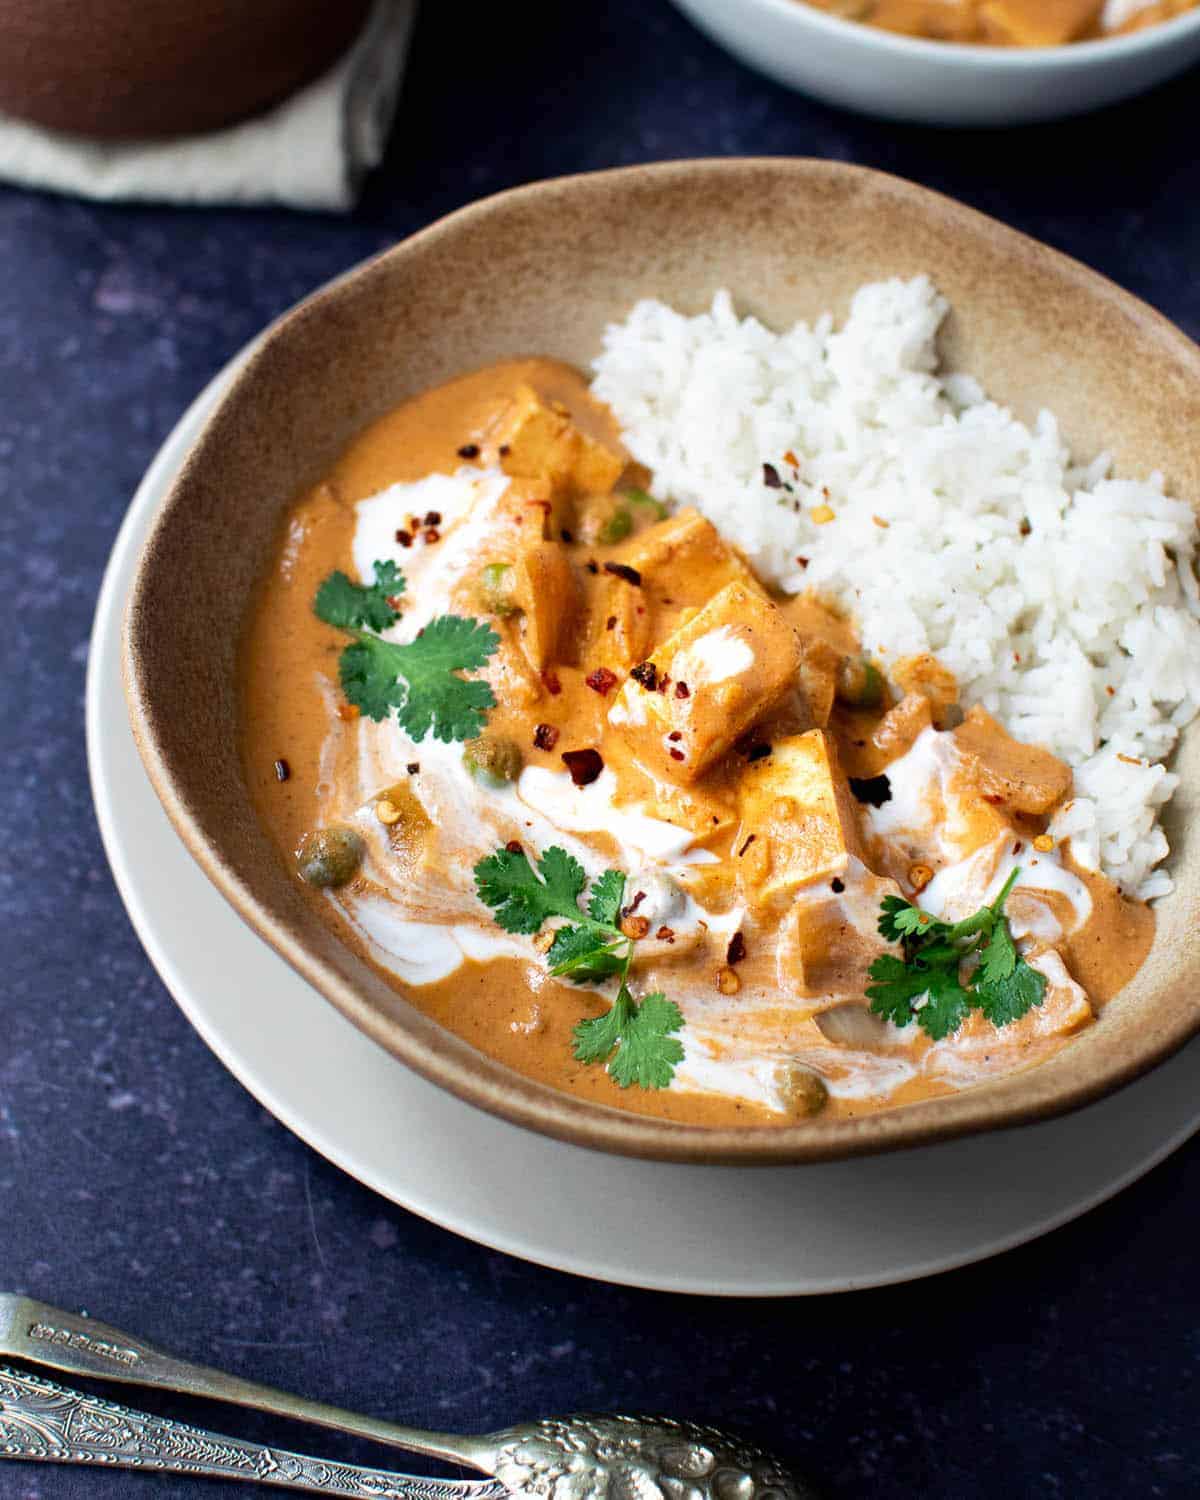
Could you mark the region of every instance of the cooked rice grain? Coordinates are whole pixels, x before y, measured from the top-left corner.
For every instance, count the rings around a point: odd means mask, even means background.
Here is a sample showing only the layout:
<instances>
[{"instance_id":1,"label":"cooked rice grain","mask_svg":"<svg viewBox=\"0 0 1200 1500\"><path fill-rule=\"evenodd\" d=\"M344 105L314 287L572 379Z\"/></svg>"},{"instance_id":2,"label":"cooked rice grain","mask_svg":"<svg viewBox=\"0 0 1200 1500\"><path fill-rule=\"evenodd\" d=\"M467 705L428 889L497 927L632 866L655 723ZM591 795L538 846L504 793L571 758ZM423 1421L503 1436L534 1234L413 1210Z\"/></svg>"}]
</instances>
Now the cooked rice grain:
<instances>
[{"instance_id":1,"label":"cooked rice grain","mask_svg":"<svg viewBox=\"0 0 1200 1500\"><path fill-rule=\"evenodd\" d=\"M827 316L777 335L752 318L739 319L724 290L705 314L686 318L656 300L639 302L625 322L607 329L593 390L614 409L633 455L652 469L658 497L696 506L737 542L763 576L787 592L818 589L854 615L865 648L882 662L930 650L958 676L966 703L981 702L1019 738L1050 747L1074 768L1076 797L1053 824L1083 862L1100 866L1127 891L1149 898L1170 890L1169 876L1155 868L1169 851L1157 817L1179 780L1161 764L1200 705L1200 594L1195 573L1196 521L1190 505L1166 495L1159 475L1140 481L1113 478L1105 455L1082 467L1067 452L1049 411L1029 426L989 399L969 375L937 375L936 333L949 307L926 277L861 287L840 331ZM765 483L763 463L772 464L784 487Z\"/></svg>"}]
</instances>

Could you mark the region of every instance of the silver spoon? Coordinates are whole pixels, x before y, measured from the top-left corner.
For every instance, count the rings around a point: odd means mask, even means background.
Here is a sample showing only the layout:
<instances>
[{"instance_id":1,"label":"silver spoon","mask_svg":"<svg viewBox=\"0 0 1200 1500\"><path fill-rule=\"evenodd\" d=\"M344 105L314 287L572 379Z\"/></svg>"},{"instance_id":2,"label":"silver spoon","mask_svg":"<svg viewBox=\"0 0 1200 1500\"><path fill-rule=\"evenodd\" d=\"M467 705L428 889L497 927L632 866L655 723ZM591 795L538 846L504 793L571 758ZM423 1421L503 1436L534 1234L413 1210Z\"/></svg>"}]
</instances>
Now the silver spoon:
<instances>
[{"instance_id":1,"label":"silver spoon","mask_svg":"<svg viewBox=\"0 0 1200 1500\"><path fill-rule=\"evenodd\" d=\"M818 1500L813 1491L762 1450L715 1429L654 1417L580 1414L519 1424L490 1435L468 1436L419 1430L330 1406L179 1360L111 1326L11 1294L0 1294L0 1354L73 1374L204 1397L323 1426L475 1468L495 1477L510 1493L536 1500ZM378 1475L408 1500L487 1500L501 1493L494 1487ZM0 1454L6 1453L8 1427L0 1385ZM332 1493L389 1495L388 1489L333 1489ZM11 1383L15 1372L4 1371L3 1380ZM200 1433L200 1437L220 1443L228 1441ZM301 1463L314 1462L295 1455L286 1456Z\"/></svg>"},{"instance_id":2,"label":"silver spoon","mask_svg":"<svg viewBox=\"0 0 1200 1500\"><path fill-rule=\"evenodd\" d=\"M326 1495L381 1500L508 1500L508 1491L496 1480L462 1482L428 1479L326 1460L222 1435L119 1405L0 1364L0 1458L232 1479Z\"/></svg>"}]
</instances>

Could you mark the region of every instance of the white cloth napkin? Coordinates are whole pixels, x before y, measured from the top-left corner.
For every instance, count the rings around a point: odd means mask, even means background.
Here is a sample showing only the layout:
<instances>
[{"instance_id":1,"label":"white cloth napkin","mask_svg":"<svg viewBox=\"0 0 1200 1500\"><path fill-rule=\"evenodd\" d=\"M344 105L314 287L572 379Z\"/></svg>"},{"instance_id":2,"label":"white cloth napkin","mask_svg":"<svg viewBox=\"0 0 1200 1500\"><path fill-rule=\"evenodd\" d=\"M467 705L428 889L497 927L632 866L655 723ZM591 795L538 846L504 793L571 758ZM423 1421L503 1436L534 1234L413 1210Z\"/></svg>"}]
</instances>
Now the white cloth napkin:
<instances>
[{"instance_id":1,"label":"white cloth napkin","mask_svg":"<svg viewBox=\"0 0 1200 1500\"><path fill-rule=\"evenodd\" d=\"M381 160L396 106L416 0L376 0L363 31L355 43L329 71L270 110L241 123L206 134L163 141L100 143L44 129L0 115L0 178L24 185L105 200L154 200L190 203L271 203L306 209L345 210L352 206L365 173Z\"/></svg>"}]
</instances>

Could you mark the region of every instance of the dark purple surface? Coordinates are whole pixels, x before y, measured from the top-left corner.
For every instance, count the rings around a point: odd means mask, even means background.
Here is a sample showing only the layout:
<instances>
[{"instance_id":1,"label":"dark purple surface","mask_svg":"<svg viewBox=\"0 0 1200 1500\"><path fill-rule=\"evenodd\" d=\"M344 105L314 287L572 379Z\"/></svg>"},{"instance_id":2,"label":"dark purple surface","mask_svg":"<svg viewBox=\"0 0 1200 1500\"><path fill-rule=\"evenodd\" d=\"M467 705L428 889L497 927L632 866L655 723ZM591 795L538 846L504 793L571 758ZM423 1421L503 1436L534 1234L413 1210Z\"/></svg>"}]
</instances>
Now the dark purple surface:
<instances>
[{"instance_id":1,"label":"dark purple surface","mask_svg":"<svg viewBox=\"0 0 1200 1500\"><path fill-rule=\"evenodd\" d=\"M0 190L0 588L8 602L2 639L0 932L5 980L0 1055L0 1283L122 1323L186 1355L360 1408L468 1430L575 1406L654 1408L741 1427L791 1457L836 1496L891 1500L1033 1496L1182 1496L1200 1493L1196 1383L1200 1297L1194 1265L1200 1149L1194 1142L1117 1200L1027 1249L907 1288L779 1304L705 1301L605 1288L488 1253L393 1208L337 1172L269 1119L202 1046L149 967L115 894L90 813L81 716L87 637L102 567L131 492L156 448L199 387L265 322L331 275L474 197L534 178L664 157L802 153L871 163L943 189L1080 257L1200 335L1200 169L1195 126L1196 73L1143 100L1083 121L1000 134L953 134L866 122L802 100L750 74L706 42L660 0L597 7L494 8L467 28L453 6L424 5L390 158L348 221L278 213L102 207ZM203 1495L195 1481L0 1465L2 1500ZM160 1408L323 1452L368 1454L343 1442L175 1403Z\"/></svg>"}]
</instances>

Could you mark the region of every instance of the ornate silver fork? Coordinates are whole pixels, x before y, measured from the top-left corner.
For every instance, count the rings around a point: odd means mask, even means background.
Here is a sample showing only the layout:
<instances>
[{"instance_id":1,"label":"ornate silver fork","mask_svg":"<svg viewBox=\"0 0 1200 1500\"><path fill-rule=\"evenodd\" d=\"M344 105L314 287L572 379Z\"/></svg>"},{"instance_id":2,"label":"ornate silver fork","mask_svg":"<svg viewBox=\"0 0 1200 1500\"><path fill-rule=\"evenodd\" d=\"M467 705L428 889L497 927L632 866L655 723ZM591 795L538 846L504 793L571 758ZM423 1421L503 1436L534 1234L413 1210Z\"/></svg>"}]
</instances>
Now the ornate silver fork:
<instances>
[{"instance_id":1,"label":"ornate silver fork","mask_svg":"<svg viewBox=\"0 0 1200 1500\"><path fill-rule=\"evenodd\" d=\"M331 1428L481 1470L493 1480L468 1482L425 1479L342 1465L224 1437L129 1410L0 1366L0 1456L62 1462L97 1463L248 1479L326 1494L376 1497L380 1500L499 1500L508 1493L536 1500L817 1500L814 1492L765 1452L719 1430L657 1417L579 1414L519 1424L490 1435L468 1436L419 1430L316 1402L177 1359L114 1327L11 1294L0 1294L0 1354L68 1373L208 1398Z\"/></svg>"}]
</instances>

